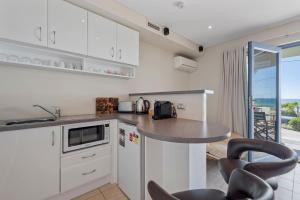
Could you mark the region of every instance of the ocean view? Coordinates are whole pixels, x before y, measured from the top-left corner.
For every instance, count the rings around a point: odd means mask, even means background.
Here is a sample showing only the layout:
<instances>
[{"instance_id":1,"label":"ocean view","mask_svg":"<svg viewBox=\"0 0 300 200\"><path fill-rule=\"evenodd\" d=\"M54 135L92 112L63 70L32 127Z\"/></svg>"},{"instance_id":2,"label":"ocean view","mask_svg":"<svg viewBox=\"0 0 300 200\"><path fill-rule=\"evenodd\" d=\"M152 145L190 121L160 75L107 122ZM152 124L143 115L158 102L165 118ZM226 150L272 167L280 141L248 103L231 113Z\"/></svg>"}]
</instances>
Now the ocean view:
<instances>
[{"instance_id":1,"label":"ocean view","mask_svg":"<svg viewBox=\"0 0 300 200\"><path fill-rule=\"evenodd\" d=\"M275 108L276 103L276 99L274 98L256 98L258 99L254 99L255 105L259 107L270 107ZM282 99L281 101L281 105L282 104L293 102L297 102L299 107L300 105L300 99Z\"/></svg>"}]
</instances>

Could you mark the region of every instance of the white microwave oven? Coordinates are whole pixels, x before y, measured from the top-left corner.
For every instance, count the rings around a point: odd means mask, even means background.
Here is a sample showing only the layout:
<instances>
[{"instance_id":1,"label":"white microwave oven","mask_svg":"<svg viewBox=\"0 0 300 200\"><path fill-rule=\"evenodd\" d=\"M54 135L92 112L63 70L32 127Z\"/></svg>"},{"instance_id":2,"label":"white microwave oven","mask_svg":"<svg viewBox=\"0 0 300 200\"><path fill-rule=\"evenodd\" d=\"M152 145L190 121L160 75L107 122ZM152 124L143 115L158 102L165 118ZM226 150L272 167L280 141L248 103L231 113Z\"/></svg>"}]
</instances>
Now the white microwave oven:
<instances>
[{"instance_id":1,"label":"white microwave oven","mask_svg":"<svg viewBox=\"0 0 300 200\"><path fill-rule=\"evenodd\" d=\"M63 147L63 153L66 153L72 151L78 150L95 146L109 143L110 141L110 125L108 121L99 121L95 122L91 122L81 123L75 124L65 125L62 127L63 143L62 141Z\"/></svg>"}]
</instances>

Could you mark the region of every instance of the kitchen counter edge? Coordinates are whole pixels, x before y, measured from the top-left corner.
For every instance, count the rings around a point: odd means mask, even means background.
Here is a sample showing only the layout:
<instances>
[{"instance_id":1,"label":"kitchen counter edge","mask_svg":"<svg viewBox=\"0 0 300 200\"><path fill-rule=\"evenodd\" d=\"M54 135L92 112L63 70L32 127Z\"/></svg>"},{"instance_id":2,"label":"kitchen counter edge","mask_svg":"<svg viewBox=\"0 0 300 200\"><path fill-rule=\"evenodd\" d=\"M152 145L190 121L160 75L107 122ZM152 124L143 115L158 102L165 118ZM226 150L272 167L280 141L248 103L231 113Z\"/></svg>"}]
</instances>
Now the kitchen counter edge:
<instances>
[{"instance_id":1,"label":"kitchen counter edge","mask_svg":"<svg viewBox=\"0 0 300 200\"><path fill-rule=\"evenodd\" d=\"M39 123L27 124L7 126L0 126L0 132L11 131L27 129L36 128L40 128L54 126L60 126L70 124L90 122L104 120L118 120L122 122L137 126L137 130L143 135L150 138L163 141L179 143L208 143L215 142L227 139L230 137L230 133L229 129L225 128L223 133L216 136L212 136L202 137L189 138L181 137L174 137L171 135L167 135L153 134L152 130L146 130L141 126L139 126L139 120L134 117L126 117L126 115L118 114L105 114L100 116L92 115L87 115L69 116L63 117L56 121ZM200 120L199 123L203 123Z\"/></svg>"}]
</instances>

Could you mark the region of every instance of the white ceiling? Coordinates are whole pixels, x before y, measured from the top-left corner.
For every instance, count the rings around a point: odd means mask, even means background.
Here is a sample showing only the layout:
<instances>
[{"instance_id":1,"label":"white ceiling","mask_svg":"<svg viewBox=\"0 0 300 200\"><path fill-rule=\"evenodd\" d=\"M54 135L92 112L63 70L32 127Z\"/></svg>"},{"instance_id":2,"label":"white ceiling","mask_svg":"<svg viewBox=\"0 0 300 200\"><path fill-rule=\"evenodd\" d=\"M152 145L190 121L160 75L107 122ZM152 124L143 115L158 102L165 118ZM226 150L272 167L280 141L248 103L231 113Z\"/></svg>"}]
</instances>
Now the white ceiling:
<instances>
[{"instance_id":1,"label":"white ceiling","mask_svg":"<svg viewBox=\"0 0 300 200\"><path fill-rule=\"evenodd\" d=\"M182 0L184 3L184 9L179 9L173 5L178 0L115 0L118 2L123 4L129 8L145 16L151 20L161 25L169 27L173 31L186 37L197 43L205 46L205 47L214 45L254 33L273 26L278 25L300 18L300 0ZM210 30L208 28L209 24L214 27Z\"/></svg>"}]
</instances>

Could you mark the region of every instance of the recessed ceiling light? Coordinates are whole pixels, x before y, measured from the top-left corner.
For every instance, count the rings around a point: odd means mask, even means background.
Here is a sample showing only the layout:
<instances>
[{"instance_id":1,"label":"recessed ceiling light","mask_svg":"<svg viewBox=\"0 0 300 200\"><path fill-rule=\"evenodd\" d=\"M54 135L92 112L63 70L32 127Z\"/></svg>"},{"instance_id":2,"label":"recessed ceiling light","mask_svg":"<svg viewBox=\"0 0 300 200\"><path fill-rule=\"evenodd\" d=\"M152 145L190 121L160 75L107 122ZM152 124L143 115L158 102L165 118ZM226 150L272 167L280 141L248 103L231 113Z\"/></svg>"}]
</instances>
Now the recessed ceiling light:
<instances>
[{"instance_id":1,"label":"recessed ceiling light","mask_svg":"<svg viewBox=\"0 0 300 200\"><path fill-rule=\"evenodd\" d=\"M175 4L173 5L179 9L183 9L184 7L184 2L182 1L176 1L173 3Z\"/></svg>"},{"instance_id":2,"label":"recessed ceiling light","mask_svg":"<svg viewBox=\"0 0 300 200\"><path fill-rule=\"evenodd\" d=\"M214 26L210 25L209 24L208 29L212 29L213 27Z\"/></svg>"}]
</instances>

